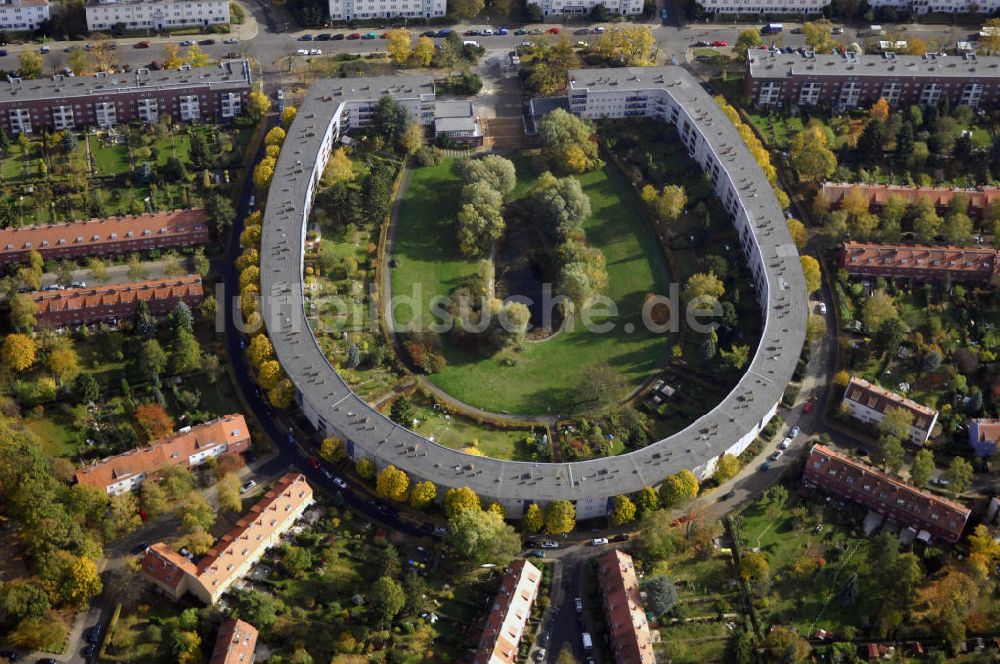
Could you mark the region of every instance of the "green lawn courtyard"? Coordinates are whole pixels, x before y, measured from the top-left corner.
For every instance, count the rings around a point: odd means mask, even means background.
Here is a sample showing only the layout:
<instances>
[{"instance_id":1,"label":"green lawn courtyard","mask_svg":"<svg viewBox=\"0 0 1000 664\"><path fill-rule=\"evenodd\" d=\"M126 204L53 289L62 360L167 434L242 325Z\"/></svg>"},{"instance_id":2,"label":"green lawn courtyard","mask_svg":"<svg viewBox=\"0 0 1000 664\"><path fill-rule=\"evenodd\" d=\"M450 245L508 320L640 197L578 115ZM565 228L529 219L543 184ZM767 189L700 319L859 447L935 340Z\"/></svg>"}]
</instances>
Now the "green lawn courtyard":
<instances>
[{"instance_id":1,"label":"green lawn courtyard","mask_svg":"<svg viewBox=\"0 0 1000 664\"><path fill-rule=\"evenodd\" d=\"M525 342L514 366L505 366L498 357L480 356L448 345L443 337L448 365L429 379L455 397L486 410L528 414L572 413L581 403L577 393L588 368L607 362L635 384L664 362L669 348L669 339L647 331L640 318L644 295L651 292L666 293L667 270L663 254L648 228L630 186L612 166L579 176L592 205L592 215L584 224L589 244L600 248L606 256L609 281L607 294L620 308L611 332L601 334L585 330L577 314L571 326L542 342ZM462 257L455 241L455 219L462 182L450 171L454 160L446 160L437 166L415 169L403 203L396 232L394 258L399 262L392 275L392 297L409 296L427 313L431 297L447 294L475 272L476 261ZM400 306L393 312L396 328L413 320L412 308ZM523 162L518 162L519 187L514 196L523 193L530 176ZM594 315L595 322L606 320Z\"/></svg>"}]
</instances>

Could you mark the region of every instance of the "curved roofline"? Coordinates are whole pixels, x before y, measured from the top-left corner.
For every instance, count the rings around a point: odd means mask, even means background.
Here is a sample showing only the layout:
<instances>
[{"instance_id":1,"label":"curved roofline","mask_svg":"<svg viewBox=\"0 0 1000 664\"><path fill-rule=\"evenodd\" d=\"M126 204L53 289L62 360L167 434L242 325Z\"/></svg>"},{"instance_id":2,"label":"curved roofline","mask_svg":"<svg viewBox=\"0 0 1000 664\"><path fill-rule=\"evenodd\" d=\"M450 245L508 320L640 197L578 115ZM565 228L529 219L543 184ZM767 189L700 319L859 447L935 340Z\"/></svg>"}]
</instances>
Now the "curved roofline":
<instances>
[{"instance_id":1,"label":"curved roofline","mask_svg":"<svg viewBox=\"0 0 1000 664\"><path fill-rule=\"evenodd\" d=\"M747 372L719 404L681 431L641 449L623 455L570 463L535 463L474 456L434 443L395 423L359 399L328 362L306 322L302 284L304 239L316 185L340 133L365 122L362 111L387 93L397 98L422 124L433 122L433 83L429 77L322 80L313 85L288 132L272 180L263 219L261 262L262 313L277 357L296 387L296 400L307 417L323 434L344 436L353 457L370 457L380 465L394 464L416 480L429 480L443 487L469 486L484 498L501 501L513 517L519 514L518 504L566 499L586 503L591 512L605 511L609 498L659 484L665 477L685 468L707 475L720 455L744 450L773 415L794 370L805 336L807 295L798 255L773 190L734 126L694 78L678 65L661 68L582 70L570 71L570 94L574 111L588 118L586 107L577 105L582 94L598 97L643 90L653 102L644 113L672 121L692 157L713 175L716 192L733 218L752 272L764 323L761 337Z\"/></svg>"}]
</instances>

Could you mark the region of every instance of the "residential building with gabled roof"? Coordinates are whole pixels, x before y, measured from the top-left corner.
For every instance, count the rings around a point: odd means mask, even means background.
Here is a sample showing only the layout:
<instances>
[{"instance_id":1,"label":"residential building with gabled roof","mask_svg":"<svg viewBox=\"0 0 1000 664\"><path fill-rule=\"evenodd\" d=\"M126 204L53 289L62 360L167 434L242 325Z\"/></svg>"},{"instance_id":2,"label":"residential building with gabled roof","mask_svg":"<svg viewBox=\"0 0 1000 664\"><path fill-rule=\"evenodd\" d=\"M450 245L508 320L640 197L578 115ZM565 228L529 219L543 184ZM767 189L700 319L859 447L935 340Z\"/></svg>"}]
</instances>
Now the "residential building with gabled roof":
<instances>
[{"instance_id":1,"label":"residential building with gabled roof","mask_svg":"<svg viewBox=\"0 0 1000 664\"><path fill-rule=\"evenodd\" d=\"M220 627L209 664L253 664L255 657L255 652L258 635L258 630L243 620L233 619L225 622Z\"/></svg>"},{"instance_id":2,"label":"residential building with gabled roof","mask_svg":"<svg viewBox=\"0 0 1000 664\"><path fill-rule=\"evenodd\" d=\"M601 591L606 621L612 642L612 660L618 664L655 664L656 660L653 650L653 638L642 603L640 588L632 557L627 553L614 549L601 557L598 569L598 581Z\"/></svg>"},{"instance_id":3,"label":"residential building with gabled roof","mask_svg":"<svg viewBox=\"0 0 1000 664\"><path fill-rule=\"evenodd\" d=\"M522 559L514 562L509 566L501 582L501 586L488 616L478 649L473 660L475 664L516 664L518 655L518 646L539 590L542 574L539 569L526 560Z\"/></svg>"},{"instance_id":4,"label":"residential building with gabled roof","mask_svg":"<svg viewBox=\"0 0 1000 664\"><path fill-rule=\"evenodd\" d=\"M155 441L148 445L106 458L77 470L75 476L77 483L103 488L109 495L117 495L137 488L145 479L156 478L161 470L171 465L197 466L212 458L227 454L241 453L249 450L250 436L247 424L242 414L230 414L193 427L187 427L168 437Z\"/></svg>"},{"instance_id":5,"label":"residential building with gabled roof","mask_svg":"<svg viewBox=\"0 0 1000 664\"><path fill-rule=\"evenodd\" d=\"M39 324L51 326L76 325L108 321L115 321L135 315L140 300L145 300L152 314L161 315L171 312L181 301L192 308L197 307L204 297L200 275L193 274L179 277L168 277L137 282L113 284L93 287L38 291L26 294L36 307L36 319Z\"/></svg>"},{"instance_id":6,"label":"residential building with gabled roof","mask_svg":"<svg viewBox=\"0 0 1000 664\"><path fill-rule=\"evenodd\" d=\"M851 378L845 392L843 401L852 417L864 423L878 425L884 417L887 411L897 408L909 412L913 418L909 439L913 444L922 445L926 442L933 430L938 416L938 411L855 376Z\"/></svg>"},{"instance_id":7,"label":"residential building with gabled roof","mask_svg":"<svg viewBox=\"0 0 1000 664\"><path fill-rule=\"evenodd\" d=\"M142 573L169 597L175 600L190 592L207 604L215 604L263 555L265 551L278 543L282 534L291 528L313 502L313 492L304 475L288 472L237 522L233 529L221 537L207 553L196 561L183 556L161 542L150 546L141 564Z\"/></svg>"}]
</instances>

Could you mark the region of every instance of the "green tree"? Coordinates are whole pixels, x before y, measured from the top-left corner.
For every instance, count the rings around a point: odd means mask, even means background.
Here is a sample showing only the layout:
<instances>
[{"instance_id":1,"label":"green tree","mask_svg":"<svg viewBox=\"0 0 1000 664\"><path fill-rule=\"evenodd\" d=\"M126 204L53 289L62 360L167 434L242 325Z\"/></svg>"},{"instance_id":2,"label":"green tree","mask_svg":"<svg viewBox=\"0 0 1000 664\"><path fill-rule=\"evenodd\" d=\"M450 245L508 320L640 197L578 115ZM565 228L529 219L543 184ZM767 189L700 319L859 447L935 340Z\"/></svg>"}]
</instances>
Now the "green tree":
<instances>
[{"instance_id":1,"label":"green tree","mask_svg":"<svg viewBox=\"0 0 1000 664\"><path fill-rule=\"evenodd\" d=\"M416 416L416 412L410 399L404 395L396 399L392 404L390 411L390 415L392 420L397 423L407 427L411 426Z\"/></svg>"},{"instance_id":2,"label":"green tree","mask_svg":"<svg viewBox=\"0 0 1000 664\"><path fill-rule=\"evenodd\" d=\"M437 494L437 487L433 482L427 481L421 481L416 484L411 492L409 501L411 506L417 509L424 509L433 502Z\"/></svg>"},{"instance_id":3,"label":"green tree","mask_svg":"<svg viewBox=\"0 0 1000 664\"><path fill-rule=\"evenodd\" d=\"M659 574L645 577L640 587L646 596L645 607L656 616L664 616L672 611L678 600L676 588L671 579L664 575Z\"/></svg>"},{"instance_id":4,"label":"green tree","mask_svg":"<svg viewBox=\"0 0 1000 664\"><path fill-rule=\"evenodd\" d=\"M720 484L725 482L734 477L740 471L740 463L738 458L730 454L725 454L717 461L714 477Z\"/></svg>"},{"instance_id":5,"label":"green tree","mask_svg":"<svg viewBox=\"0 0 1000 664\"><path fill-rule=\"evenodd\" d=\"M166 511L168 505L166 492L157 482L151 481L147 481L142 484L140 490L140 503L142 510L146 512L150 517L155 517Z\"/></svg>"},{"instance_id":6,"label":"green tree","mask_svg":"<svg viewBox=\"0 0 1000 664\"><path fill-rule=\"evenodd\" d=\"M914 418L912 411L901 408L887 408L883 414L883 417L879 424L879 431L884 436L890 436L902 441L909 440Z\"/></svg>"},{"instance_id":7,"label":"green tree","mask_svg":"<svg viewBox=\"0 0 1000 664\"><path fill-rule=\"evenodd\" d=\"M485 0L452 0L448 5L450 15L459 19L476 17L482 12L485 6Z\"/></svg>"},{"instance_id":8,"label":"green tree","mask_svg":"<svg viewBox=\"0 0 1000 664\"><path fill-rule=\"evenodd\" d=\"M888 472L897 473L901 469L905 459L905 452L901 440L895 436L883 434L879 441L878 461Z\"/></svg>"},{"instance_id":9,"label":"green tree","mask_svg":"<svg viewBox=\"0 0 1000 664\"><path fill-rule=\"evenodd\" d=\"M281 568L291 577L298 579L304 578L314 566L313 558L308 548L286 544L282 548Z\"/></svg>"},{"instance_id":10,"label":"green tree","mask_svg":"<svg viewBox=\"0 0 1000 664\"><path fill-rule=\"evenodd\" d=\"M278 611L278 600L266 593L253 589L236 590L234 603L236 615L258 628L265 630L269 629L276 623Z\"/></svg>"},{"instance_id":11,"label":"green tree","mask_svg":"<svg viewBox=\"0 0 1000 664\"><path fill-rule=\"evenodd\" d=\"M513 527L505 523L503 517L492 511L461 510L449 519L448 531L445 536L445 541L461 559L476 565L488 563L493 563L499 566L505 566L520 552L520 540Z\"/></svg>"},{"instance_id":12,"label":"green tree","mask_svg":"<svg viewBox=\"0 0 1000 664\"><path fill-rule=\"evenodd\" d=\"M189 533L199 530L209 531L215 521L215 515L210 506L198 491L190 491L183 502L176 510L184 532Z\"/></svg>"},{"instance_id":13,"label":"green tree","mask_svg":"<svg viewBox=\"0 0 1000 664\"><path fill-rule=\"evenodd\" d=\"M836 156L828 147L828 137L822 126L814 124L795 134L789 142L789 161L802 181L812 183L822 181L828 177L836 170L837 164Z\"/></svg>"},{"instance_id":14,"label":"green tree","mask_svg":"<svg viewBox=\"0 0 1000 664\"><path fill-rule=\"evenodd\" d=\"M29 618L40 618L51 609L49 598L43 587L36 582L19 580L11 582L4 588L3 597L3 610L17 622Z\"/></svg>"},{"instance_id":15,"label":"green tree","mask_svg":"<svg viewBox=\"0 0 1000 664\"><path fill-rule=\"evenodd\" d=\"M582 173L600 166L597 143L592 139L593 127L589 123L562 109L557 109L543 118L538 125L538 134L543 154L553 171L564 173Z\"/></svg>"},{"instance_id":16,"label":"green tree","mask_svg":"<svg viewBox=\"0 0 1000 664\"><path fill-rule=\"evenodd\" d=\"M27 50L23 50L19 56L19 73L21 78L26 79L35 79L41 77L44 69L44 63L40 54Z\"/></svg>"},{"instance_id":17,"label":"green tree","mask_svg":"<svg viewBox=\"0 0 1000 664\"><path fill-rule=\"evenodd\" d=\"M954 457L945 472L943 476L949 483L947 490L950 495L955 496L961 495L971 487L973 475L973 469L971 464L965 459L961 457Z\"/></svg>"},{"instance_id":18,"label":"green tree","mask_svg":"<svg viewBox=\"0 0 1000 664\"><path fill-rule=\"evenodd\" d=\"M359 476L363 479L369 480L374 478L376 474L376 467L374 463L371 459L362 457L356 460L355 465L355 469Z\"/></svg>"},{"instance_id":19,"label":"green tree","mask_svg":"<svg viewBox=\"0 0 1000 664\"><path fill-rule=\"evenodd\" d=\"M165 371L168 362L168 358L166 353L156 339L149 339L142 344L138 356L138 367L148 375L156 374L159 375Z\"/></svg>"},{"instance_id":20,"label":"green tree","mask_svg":"<svg viewBox=\"0 0 1000 664\"><path fill-rule=\"evenodd\" d=\"M567 500L556 500L548 504L545 509L545 528L548 533L553 534L567 534L572 531L575 525L576 515L575 508L573 504Z\"/></svg>"},{"instance_id":21,"label":"green tree","mask_svg":"<svg viewBox=\"0 0 1000 664\"><path fill-rule=\"evenodd\" d=\"M862 319L866 329L873 333L878 331L886 321L898 318L898 313L893 298L882 289L877 289L865 303L862 315Z\"/></svg>"},{"instance_id":22,"label":"green tree","mask_svg":"<svg viewBox=\"0 0 1000 664\"><path fill-rule=\"evenodd\" d=\"M925 448L918 451L911 464L909 473L910 477L910 481L914 486L923 487L930 479L936 467L933 451Z\"/></svg>"},{"instance_id":23,"label":"green tree","mask_svg":"<svg viewBox=\"0 0 1000 664\"><path fill-rule=\"evenodd\" d=\"M179 465L169 465L161 471L161 480L160 484L163 488L168 496L173 500L179 500L190 492L194 484L194 478L190 471L185 466Z\"/></svg>"},{"instance_id":24,"label":"green tree","mask_svg":"<svg viewBox=\"0 0 1000 664\"><path fill-rule=\"evenodd\" d=\"M36 327L36 313L37 309L35 304L27 295L21 294L16 294L9 298L10 306L9 321L12 328L19 332L31 332Z\"/></svg>"},{"instance_id":25,"label":"green tree","mask_svg":"<svg viewBox=\"0 0 1000 664\"><path fill-rule=\"evenodd\" d=\"M173 371L178 374L191 372L200 369L202 365L202 356L200 347L192 332L186 329L180 329L176 335L171 356Z\"/></svg>"},{"instance_id":26,"label":"green tree","mask_svg":"<svg viewBox=\"0 0 1000 664\"><path fill-rule=\"evenodd\" d=\"M370 597L374 611L383 625L390 622L397 616L404 606L406 600L403 588L396 580L386 576L381 576L374 584L371 590Z\"/></svg>"},{"instance_id":27,"label":"green tree","mask_svg":"<svg viewBox=\"0 0 1000 664\"><path fill-rule=\"evenodd\" d=\"M217 484L217 495L219 507L237 513L242 512L242 507L241 488L239 476L233 472L229 472L222 477Z\"/></svg>"},{"instance_id":28,"label":"green tree","mask_svg":"<svg viewBox=\"0 0 1000 664\"><path fill-rule=\"evenodd\" d=\"M131 533L142 525L142 521L139 515L139 504L135 494L130 491L110 497L110 507L107 524L115 536L122 536Z\"/></svg>"}]
</instances>

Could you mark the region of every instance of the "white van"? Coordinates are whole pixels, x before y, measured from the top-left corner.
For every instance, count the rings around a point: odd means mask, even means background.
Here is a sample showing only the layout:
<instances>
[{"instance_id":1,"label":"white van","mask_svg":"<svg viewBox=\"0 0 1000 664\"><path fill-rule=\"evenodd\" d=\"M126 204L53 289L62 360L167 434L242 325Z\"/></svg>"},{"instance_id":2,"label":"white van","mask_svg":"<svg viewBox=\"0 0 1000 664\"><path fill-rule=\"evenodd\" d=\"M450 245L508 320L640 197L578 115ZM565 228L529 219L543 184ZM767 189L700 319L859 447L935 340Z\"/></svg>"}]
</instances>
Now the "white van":
<instances>
[{"instance_id":1,"label":"white van","mask_svg":"<svg viewBox=\"0 0 1000 664\"><path fill-rule=\"evenodd\" d=\"M880 36L884 35L884 31L882 25L870 25L870 34Z\"/></svg>"},{"instance_id":2,"label":"white van","mask_svg":"<svg viewBox=\"0 0 1000 664\"><path fill-rule=\"evenodd\" d=\"M586 632L582 632L582 641L584 650L590 652L593 648L593 644L592 639L590 634Z\"/></svg>"},{"instance_id":3,"label":"white van","mask_svg":"<svg viewBox=\"0 0 1000 664\"><path fill-rule=\"evenodd\" d=\"M463 46L471 46L477 48L480 46L478 42L473 40L465 40L467 41L463 41Z\"/></svg>"}]
</instances>

